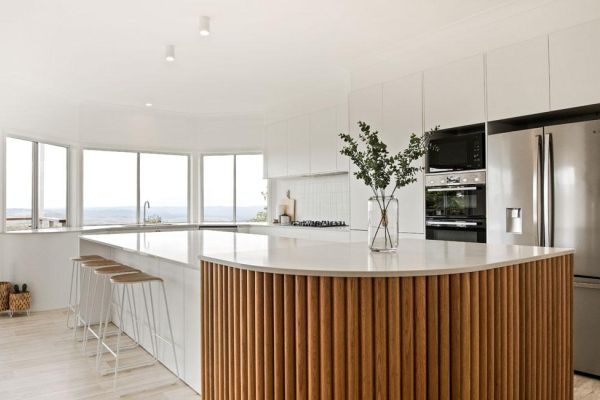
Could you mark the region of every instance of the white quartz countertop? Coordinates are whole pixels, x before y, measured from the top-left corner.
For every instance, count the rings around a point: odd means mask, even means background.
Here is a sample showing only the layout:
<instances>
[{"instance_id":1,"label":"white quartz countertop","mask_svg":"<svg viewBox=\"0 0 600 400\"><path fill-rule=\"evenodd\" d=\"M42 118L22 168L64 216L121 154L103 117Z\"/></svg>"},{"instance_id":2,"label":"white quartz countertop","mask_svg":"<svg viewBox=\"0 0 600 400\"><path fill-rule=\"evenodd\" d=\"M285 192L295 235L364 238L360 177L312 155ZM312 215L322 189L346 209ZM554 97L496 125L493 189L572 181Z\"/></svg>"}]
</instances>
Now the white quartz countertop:
<instances>
[{"instance_id":1,"label":"white quartz countertop","mask_svg":"<svg viewBox=\"0 0 600 400\"><path fill-rule=\"evenodd\" d=\"M572 249L564 249L509 245L501 245L409 239L401 239L398 250L393 253L372 253L365 242L340 243L288 238L274 236L209 230L194 230L190 231L120 233L99 235L82 235L81 239L141 254L186 264L197 267L201 260L262 272L303 275L346 276L415 276L453 274L483 270L574 253Z\"/></svg>"}]
</instances>

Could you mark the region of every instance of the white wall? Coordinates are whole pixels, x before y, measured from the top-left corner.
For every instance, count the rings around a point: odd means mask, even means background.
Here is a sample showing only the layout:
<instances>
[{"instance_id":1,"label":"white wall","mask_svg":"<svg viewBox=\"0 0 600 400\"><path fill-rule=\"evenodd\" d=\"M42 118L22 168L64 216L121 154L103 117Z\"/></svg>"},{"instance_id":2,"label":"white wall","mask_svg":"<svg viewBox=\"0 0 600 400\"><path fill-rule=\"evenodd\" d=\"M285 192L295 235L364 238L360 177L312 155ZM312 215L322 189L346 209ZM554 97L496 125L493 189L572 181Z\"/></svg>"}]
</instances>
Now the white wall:
<instances>
[{"instance_id":1,"label":"white wall","mask_svg":"<svg viewBox=\"0 0 600 400\"><path fill-rule=\"evenodd\" d=\"M263 115L217 115L197 116L150 109L90 103L83 103L80 108L80 142L86 146L123 148L168 151L200 152L205 153L231 151L241 152L246 151L261 151L263 140Z\"/></svg>"}]
</instances>

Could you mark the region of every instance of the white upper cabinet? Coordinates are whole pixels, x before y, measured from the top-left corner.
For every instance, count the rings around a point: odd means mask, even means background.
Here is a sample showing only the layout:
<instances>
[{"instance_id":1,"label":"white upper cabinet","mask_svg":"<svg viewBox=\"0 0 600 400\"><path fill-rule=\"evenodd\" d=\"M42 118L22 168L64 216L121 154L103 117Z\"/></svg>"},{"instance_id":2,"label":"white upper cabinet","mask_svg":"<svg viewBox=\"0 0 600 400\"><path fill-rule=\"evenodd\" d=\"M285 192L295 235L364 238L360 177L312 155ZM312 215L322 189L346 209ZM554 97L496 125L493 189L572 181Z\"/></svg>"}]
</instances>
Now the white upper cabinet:
<instances>
[{"instance_id":1,"label":"white upper cabinet","mask_svg":"<svg viewBox=\"0 0 600 400\"><path fill-rule=\"evenodd\" d=\"M550 80L548 46L548 36L543 36L521 43L492 51L487 56L487 79L488 117L490 121L550 111Z\"/></svg>"},{"instance_id":2,"label":"white upper cabinet","mask_svg":"<svg viewBox=\"0 0 600 400\"><path fill-rule=\"evenodd\" d=\"M381 138L387 144L391 154L396 153L408 145L411 134L421 135L423 131L422 112L422 74L416 74L391 82L383 83L382 120ZM423 174L419 173L418 181L408 186L398 189L395 194L399 202L399 231L409 233L424 233L424 199ZM423 166L423 161L415 162L415 166Z\"/></svg>"},{"instance_id":3,"label":"white upper cabinet","mask_svg":"<svg viewBox=\"0 0 600 400\"><path fill-rule=\"evenodd\" d=\"M344 143L341 138L338 137L340 133L349 133L348 118L348 104L344 103L336 107L337 121L337 128L336 133L337 141L336 164L337 171L344 172L349 172L350 162L348 157L341 154L340 152L344 145Z\"/></svg>"},{"instance_id":4,"label":"white upper cabinet","mask_svg":"<svg viewBox=\"0 0 600 400\"><path fill-rule=\"evenodd\" d=\"M589 23L551 34L549 38L550 56L550 69L551 85L550 94L552 110L556 110L580 106L600 103L600 75L599 71L600 61L600 20L596 20Z\"/></svg>"},{"instance_id":5,"label":"white upper cabinet","mask_svg":"<svg viewBox=\"0 0 600 400\"><path fill-rule=\"evenodd\" d=\"M442 129L469 125L485 122L484 91L484 78L483 55L469 58L441 67L429 70L424 73L424 101L425 131L432 130L437 124Z\"/></svg>"},{"instance_id":6,"label":"white upper cabinet","mask_svg":"<svg viewBox=\"0 0 600 400\"><path fill-rule=\"evenodd\" d=\"M270 178L282 177L287 175L287 121L281 121L267 126L266 131L266 155L267 177Z\"/></svg>"},{"instance_id":7,"label":"white upper cabinet","mask_svg":"<svg viewBox=\"0 0 600 400\"><path fill-rule=\"evenodd\" d=\"M381 130L382 122L382 85L377 85L362 89L352 92L349 96L348 110L349 124L349 132L353 137L357 137L360 130L357 124L358 121L362 121L370 125L372 130ZM352 173L356 170L352 165L350 169L351 174L350 179L350 223L351 229L366 230L368 226L368 215L367 210L369 197L373 196L371 189L362 182L357 180Z\"/></svg>"},{"instance_id":8,"label":"white upper cabinet","mask_svg":"<svg viewBox=\"0 0 600 400\"><path fill-rule=\"evenodd\" d=\"M338 149L337 124L337 108L333 107L312 113L310 116L310 173L314 174L335 172L337 169L337 153Z\"/></svg>"},{"instance_id":9,"label":"white upper cabinet","mask_svg":"<svg viewBox=\"0 0 600 400\"><path fill-rule=\"evenodd\" d=\"M288 176L306 175L310 173L310 122L308 114L300 117L288 120L287 139L287 172Z\"/></svg>"}]
</instances>

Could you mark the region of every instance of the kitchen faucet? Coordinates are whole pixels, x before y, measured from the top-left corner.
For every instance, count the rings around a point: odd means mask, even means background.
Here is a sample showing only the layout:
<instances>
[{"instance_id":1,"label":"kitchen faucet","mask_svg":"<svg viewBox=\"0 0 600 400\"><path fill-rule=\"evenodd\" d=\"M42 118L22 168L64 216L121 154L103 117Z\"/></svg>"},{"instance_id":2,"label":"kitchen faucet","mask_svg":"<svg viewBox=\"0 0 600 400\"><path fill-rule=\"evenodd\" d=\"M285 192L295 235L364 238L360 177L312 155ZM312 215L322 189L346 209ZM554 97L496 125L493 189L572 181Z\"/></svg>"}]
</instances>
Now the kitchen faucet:
<instances>
[{"instance_id":1,"label":"kitchen faucet","mask_svg":"<svg viewBox=\"0 0 600 400\"><path fill-rule=\"evenodd\" d=\"M150 209L150 205L149 201L146 200L144 203L143 210L143 225L146 225L147 219L147 209Z\"/></svg>"}]
</instances>

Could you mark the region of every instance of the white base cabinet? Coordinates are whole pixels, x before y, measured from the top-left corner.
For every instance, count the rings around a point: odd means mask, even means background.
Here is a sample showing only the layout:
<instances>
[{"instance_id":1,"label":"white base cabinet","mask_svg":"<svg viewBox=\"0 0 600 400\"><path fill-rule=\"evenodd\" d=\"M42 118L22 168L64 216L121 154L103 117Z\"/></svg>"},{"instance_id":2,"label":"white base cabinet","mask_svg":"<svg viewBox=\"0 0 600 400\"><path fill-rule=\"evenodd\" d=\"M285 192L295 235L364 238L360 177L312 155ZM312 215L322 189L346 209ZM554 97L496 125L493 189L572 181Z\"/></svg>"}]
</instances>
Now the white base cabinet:
<instances>
[{"instance_id":1,"label":"white base cabinet","mask_svg":"<svg viewBox=\"0 0 600 400\"><path fill-rule=\"evenodd\" d=\"M357 139L360 129L357 123L360 121L367 123L372 129L381 131L382 127L382 85L376 85L352 92L349 96L348 109L348 118L349 134ZM367 201L373 194L372 190L361 181L357 180L353 174L357 169L351 164L350 169L350 225L352 229L366 230L368 225Z\"/></svg>"},{"instance_id":2,"label":"white base cabinet","mask_svg":"<svg viewBox=\"0 0 600 400\"><path fill-rule=\"evenodd\" d=\"M382 108L382 137L392 154L404 149L408 144L412 133L420 136L423 132L422 88L423 76L419 73L390 82L383 83ZM410 233L424 233L424 195L423 172L419 172L417 182L397 190L395 194L399 203L399 231ZM423 166L425 160L418 160L414 165Z\"/></svg>"}]
</instances>

